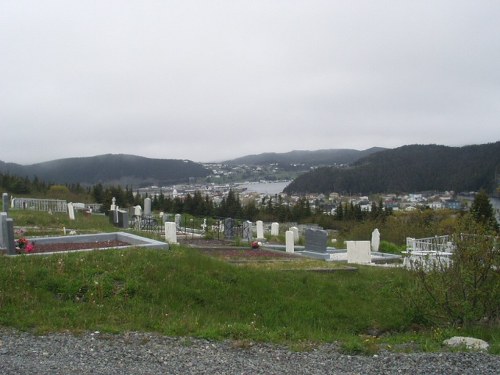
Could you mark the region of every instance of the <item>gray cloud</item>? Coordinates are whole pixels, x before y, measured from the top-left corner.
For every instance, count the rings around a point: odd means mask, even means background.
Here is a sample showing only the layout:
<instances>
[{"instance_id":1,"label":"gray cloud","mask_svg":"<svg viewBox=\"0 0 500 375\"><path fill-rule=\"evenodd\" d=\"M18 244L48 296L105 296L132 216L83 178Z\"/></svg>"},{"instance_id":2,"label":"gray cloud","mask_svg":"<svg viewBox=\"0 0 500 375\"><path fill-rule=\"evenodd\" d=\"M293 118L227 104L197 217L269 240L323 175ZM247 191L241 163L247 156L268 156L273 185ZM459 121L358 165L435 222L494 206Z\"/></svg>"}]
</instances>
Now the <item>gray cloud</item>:
<instances>
[{"instance_id":1,"label":"gray cloud","mask_svg":"<svg viewBox=\"0 0 500 375\"><path fill-rule=\"evenodd\" d=\"M2 129L0 160L27 163L77 156L90 156L105 153L129 153L151 157L211 161L264 152L284 152L297 149L392 147L415 143L435 143L455 146L498 141L500 137L500 25L500 3L488 0L423 2L407 1L210 1L66 1L4 0L0 5L0 122Z\"/></svg>"}]
</instances>

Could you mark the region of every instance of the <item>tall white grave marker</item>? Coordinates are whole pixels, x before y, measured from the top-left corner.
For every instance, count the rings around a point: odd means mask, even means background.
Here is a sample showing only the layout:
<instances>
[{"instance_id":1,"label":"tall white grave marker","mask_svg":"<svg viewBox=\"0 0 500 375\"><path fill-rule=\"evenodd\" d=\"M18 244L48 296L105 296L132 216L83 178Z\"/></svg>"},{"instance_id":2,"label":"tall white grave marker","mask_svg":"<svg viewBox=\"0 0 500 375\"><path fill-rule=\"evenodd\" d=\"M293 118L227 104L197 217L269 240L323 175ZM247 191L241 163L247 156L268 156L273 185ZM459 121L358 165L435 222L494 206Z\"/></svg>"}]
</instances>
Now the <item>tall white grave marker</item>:
<instances>
[{"instance_id":1,"label":"tall white grave marker","mask_svg":"<svg viewBox=\"0 0 500 375\"><path fill-rule=\"evenodd\" d=\"M150 217L152 213L151 208L151 199L148 197L144 199L144 214L146 217Z\"/></svg>"},{"instance_id":2,"label":"tall white grave marker","mask_svg":"<svg viewBox=\"0 0 500 375\"><path fill-rule=\"evenodd\" d=\"M380 239L380 233L378 229L377 228L372 232L371 243L371 250L375 252L379 251Z\"/></svg>"},{"instance_id":3,"label":"tall white grave marker","mask_svg":"<svg viewBox=\"0 0 500 375\"><path fill-rule=\"evenodd\" d=\"M176 244L177 242L176 222L166 222L164 223L165 227L165 240L167 243Z\"/></svg>"},{"instance_id":4,"label":"tall white grave marker","mask_svg":"<svg viewBox=\"0 0 500 375\"><path fill-rule=\"evenodd\" d=\"M72 202L71 202L67 204L69 219L71 220L75 220L75 214L74 207Z\"/></svg>"},{"instance_id":5,"label":"tall white grave marker","mask_svg":"<svg viewBox=\"0 0 500 375\"><path fill-rule=\"evenodd\" d=\"M278 236L279 234L279 223L275 222L274 221L271 225L271 235L274 236Z\"/></svg>"},{"instance_id":6,"label":"tall white grave marker","mask_svg":"<svg viewBox=\"0 0 500 375\"><path fill-rule=\"evenodd\" d=\"M286 248L286 252L289 253L294 253L294 232L292 231L287 231L285 232Z\"/></svg>"},{"instance_id":7,"label":"tall white grave marker","mask_svg":"<svg viewBox=\"0 0 500 375\"><path fill-rule=\"evenodd\" d=\"M291 226L289 230L293 232L294 236L294 239L295 243L298 243L299 239L299 229L297 227L293 226L292 228Z\"/></svg>"},{"instance_id":8,"label":"tall white grave marker","mask_svg":"<svg viewBox=\"0 0 500 375\"><path fill-rule=\"evenodd\" d=\"M256 221L257 239L264 239L264 231L263 222L261 220L257 220L259 221Z\"/></svg>"}]
</instances>

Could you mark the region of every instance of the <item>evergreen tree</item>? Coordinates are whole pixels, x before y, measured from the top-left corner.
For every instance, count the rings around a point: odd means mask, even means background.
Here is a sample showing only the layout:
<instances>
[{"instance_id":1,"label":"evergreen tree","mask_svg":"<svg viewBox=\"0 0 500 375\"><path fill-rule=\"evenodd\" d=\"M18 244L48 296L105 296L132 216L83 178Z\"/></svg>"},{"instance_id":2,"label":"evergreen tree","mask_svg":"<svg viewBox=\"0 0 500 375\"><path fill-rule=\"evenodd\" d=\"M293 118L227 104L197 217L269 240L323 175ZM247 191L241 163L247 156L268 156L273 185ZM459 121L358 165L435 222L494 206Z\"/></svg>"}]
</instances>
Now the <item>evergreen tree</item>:
<instances>
[{"instance_id":1,"label":"evergreen tree","mask_svg":"<svg viewBox=\"0 0 500 375\"><path fill-rule=\"evenodd\" d=\"M475 198L471 206L470 212L476 222L480 223L484 225L489 228L493 229L498 230L499 227L495 217L493 208L485 191L481 190L480 192L476 194Z\"/></svg>"}]
</instances>

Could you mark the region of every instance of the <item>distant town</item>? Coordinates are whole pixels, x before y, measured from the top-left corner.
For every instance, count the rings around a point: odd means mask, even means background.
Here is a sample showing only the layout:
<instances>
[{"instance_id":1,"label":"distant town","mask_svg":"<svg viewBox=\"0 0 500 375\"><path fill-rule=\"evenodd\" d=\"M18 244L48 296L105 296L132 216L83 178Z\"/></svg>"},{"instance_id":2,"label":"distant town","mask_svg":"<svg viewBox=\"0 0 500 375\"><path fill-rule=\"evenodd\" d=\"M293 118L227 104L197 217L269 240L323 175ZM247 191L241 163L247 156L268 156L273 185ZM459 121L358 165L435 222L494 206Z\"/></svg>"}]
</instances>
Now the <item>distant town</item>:
<instances>
[{"instance_id":1,"label":"distant town","mask_svg":"<svg viewBox=\"0 0 500 375\"><path fill-rule=\"evenodd\" d=\"M198 191L212 199L215 204L219 204L228 194L231 189L238 194L243 205L253 200L258 207L269 198L274 199L284 205L294 206L304 195L289 195L282 193L283 188L299 174L306 171L305 166L297 165L293 168L283 169L278 164L254 166L244 165L233 166L220 163L211 163L203 165L213 173L202 181L194 179L187 184L179 184L172 186L153 186L141 188L134 191L142 196L154 197L163 194L164 197L181 198ZM334 215L339 204L344 203L359 205L362 211L370 212L374 204L382 202L385 208L394 211L411 211L421 209L431 209L468 210L474 198L476 192L432 191L400 194L377 194L372 196L352 195L345 195L335 192L328 194L306 194L305 196L311 208L317 212L321 212L327 215ZM492 201L498 221L500 219L500 208L497 201Z\"/></svg>"}]
</instances>

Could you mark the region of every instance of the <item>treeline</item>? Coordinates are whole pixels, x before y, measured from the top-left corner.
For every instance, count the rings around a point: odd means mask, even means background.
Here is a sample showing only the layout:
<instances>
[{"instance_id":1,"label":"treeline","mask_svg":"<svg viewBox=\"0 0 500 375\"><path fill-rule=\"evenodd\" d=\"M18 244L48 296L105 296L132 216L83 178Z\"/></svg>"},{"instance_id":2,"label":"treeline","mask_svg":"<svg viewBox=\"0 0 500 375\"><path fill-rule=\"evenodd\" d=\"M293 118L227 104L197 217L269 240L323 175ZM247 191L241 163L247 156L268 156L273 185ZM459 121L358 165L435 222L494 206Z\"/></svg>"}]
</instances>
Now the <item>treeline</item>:
<instances>
[{"instance_id":1,"label":"treeline","mask_svg":"<svg viewBox=\"0 0 500 375\"><path fill-rule=\"evenodd\" d=\"M413 145L382 151L361 159L348 168L341 168L329 167L320 168L300 176L287 186L285 193L327 193L336 192L349 194L396 193L435 190L442 191L451 190L459 192L464 191L478 191L482 189L488 192L493 192L496 188L495 173L500 164L500 142L490 144L459 147L451 147L435 145Z\"/></svg>"},{"instance_id":2,"label":"treeline","mask_svg":"<svg viewBox=\"0 0 500 375\"><path fill-rule=\"evenodd\" d=\"M151 196L152 210L183 214L189 214L200 217L231 217L237 219L254 221L256 220L286 222L320 222L326 229L335 227L335 222L346 221L382 220L392 214L392 210L385 207L381 200L378 204L373 202L370 211L362 210L361 205L352 203L339 203L335 215L323 215L321 207L317 210L312 209L308 200L304 197L299 198L297 202L290 204L284 201L282 196L266 197L258 204L253 200L242 204L238 194L231 189L227 196L223 197L220 203L216 204L209 196L197 191L192 194L188 193L184 198L166 196L162 194ZM127 187L123 189L119 187L108 187L98 184L93 187L92 194L94 201L103 205L103 211L109 210L112 198L116 198L116 204L120 207L129 207L137 205L143 206L143 201L147 196L140 196Z\"/></svg>"},{"instance_id":3,"label":"treeline","mask_svg":"<svg viewBox=\"0 0 500 375\"><path fill-rule=\"evenodd\" d=\"M194 216L217 217L229 217L254 221L258 219L262 220L287 221L301 221L314 215L309 203L305 198L301 198L298 202L291 206L284 204L282 197L278 196L270 198L264 198L259 206L253 200L243 205L238 194L231 189L227 196L223 197L220 203L216 204L209 196L195 190L194 194L189 193L184 197L172 197L162 194L150 196L153 210L172 213L189 214ZM132 189L117 187L108 187L98 184L93 187L91 192L94 202L102 204L102 211L108 211L113 197L118 207L129 207L137 205L143 206L144 199L149 195L142 196L133 193Z\"/></svg>"},{"instance_id":4,"label":"treeline","mask_svg":"<svg viewBox=\"0 0 500 375\"><path fill-rule=\"evenodd\" d=\"M37 196L44 196L51 197L53 192L60 192L62 186L65 192L69 192L75 194L85 194L90 192L90 188L83 188L79 183L60 185L46 182L36 177L32 179L25 177L21 177L13 175L0 173L0 189L4 192L21 195L33 194Z\"/></svg>"}]
</instances>

